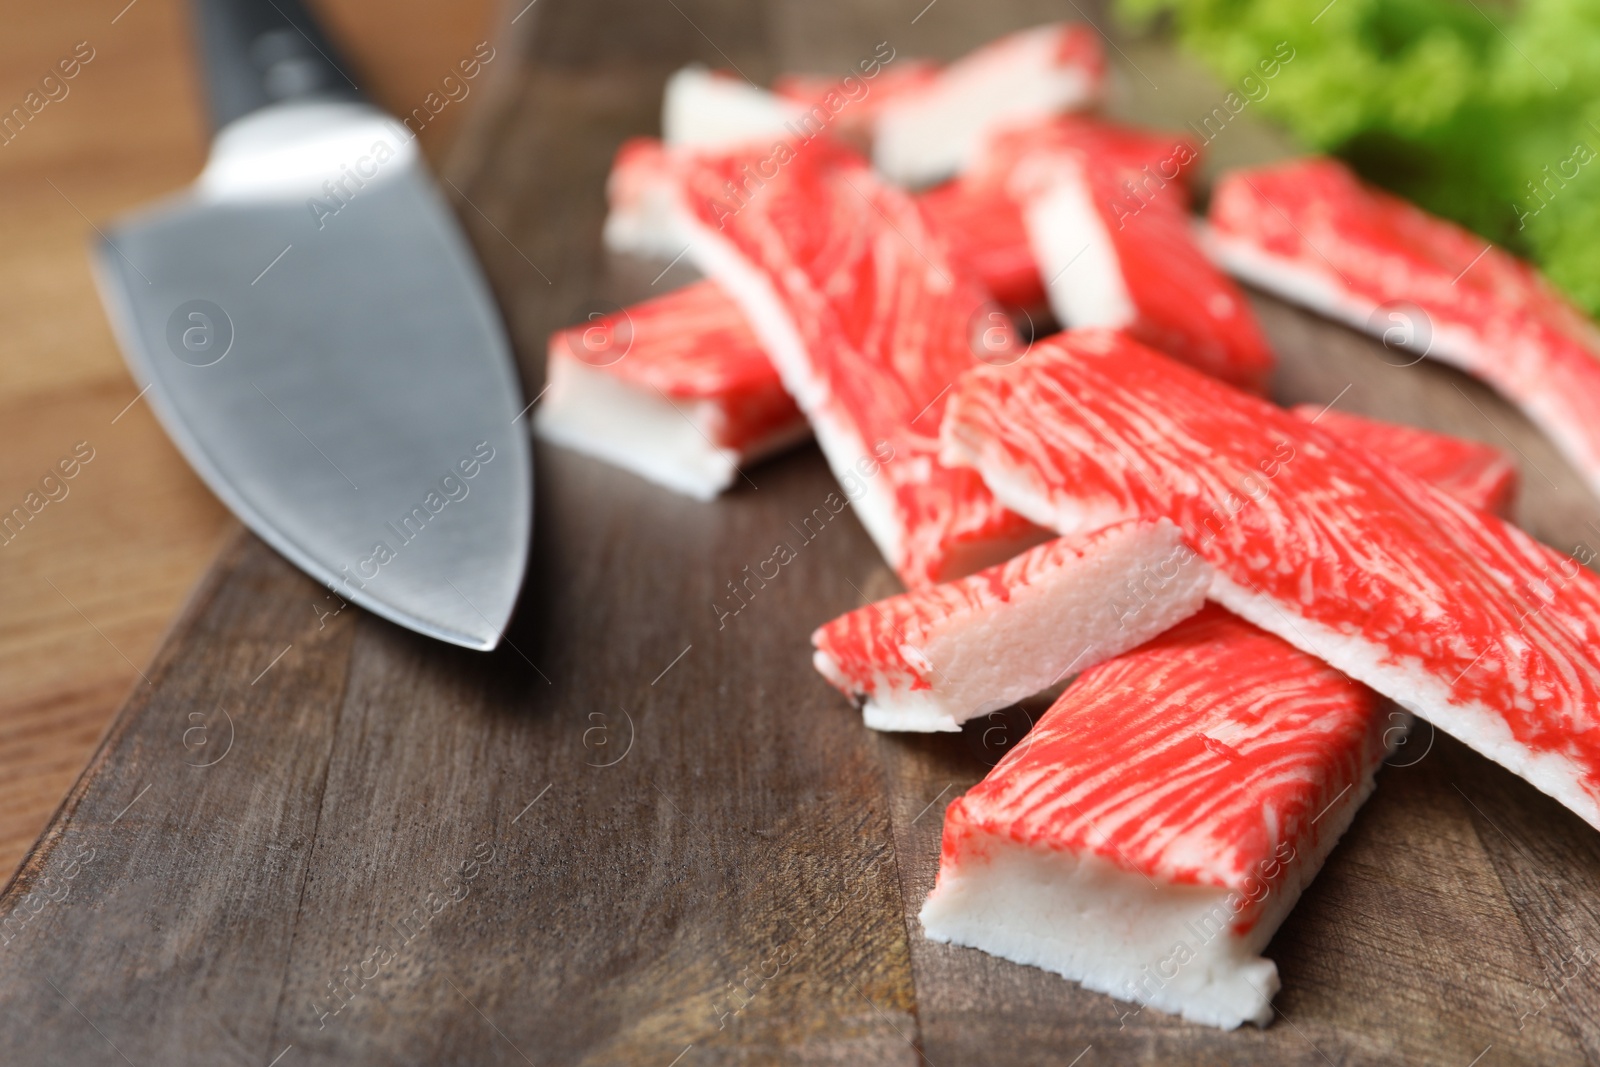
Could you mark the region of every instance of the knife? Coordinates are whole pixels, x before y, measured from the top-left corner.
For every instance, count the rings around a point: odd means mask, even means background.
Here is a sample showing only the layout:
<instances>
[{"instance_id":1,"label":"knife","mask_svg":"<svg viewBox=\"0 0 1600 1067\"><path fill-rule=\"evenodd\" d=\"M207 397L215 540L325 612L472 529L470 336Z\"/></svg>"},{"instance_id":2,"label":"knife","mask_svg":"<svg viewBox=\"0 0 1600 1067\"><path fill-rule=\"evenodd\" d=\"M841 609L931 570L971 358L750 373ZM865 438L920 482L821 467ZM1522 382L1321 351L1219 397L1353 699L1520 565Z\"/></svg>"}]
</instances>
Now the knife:
<instances>
[{"instance_id":1,"label":"knife","mask_svg":"<svg viewBox=\"0 0 1600 1067\"><path fill-rule=\"evenodd\" d=\"M193 186L108 226L94 246L96 280L126 358L170 436L205 482L248 527L331 592L309 606L322 617L349 601L411 629L454 644L489 651L500 641L523 580L532 516L532 471L520 387L502 324L469 246L425 169L410 129L362 100L344 62L297 0L196 0L214 136L207 164Z\"/></svg>"}]
</instances>

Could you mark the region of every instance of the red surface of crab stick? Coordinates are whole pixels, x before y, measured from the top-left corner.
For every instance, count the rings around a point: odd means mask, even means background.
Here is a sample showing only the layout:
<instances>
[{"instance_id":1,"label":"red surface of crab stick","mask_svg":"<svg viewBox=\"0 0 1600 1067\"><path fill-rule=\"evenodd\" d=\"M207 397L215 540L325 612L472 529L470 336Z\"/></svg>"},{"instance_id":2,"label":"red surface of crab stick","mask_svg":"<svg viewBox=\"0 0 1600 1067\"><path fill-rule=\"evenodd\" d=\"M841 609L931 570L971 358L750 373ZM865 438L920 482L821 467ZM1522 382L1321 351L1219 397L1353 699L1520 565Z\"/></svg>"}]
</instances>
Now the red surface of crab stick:
<instances>
[{"instance_id":1,"label":"red surface of crab stick","mask_svg":"<svg viewBox=\"0 0 1600 1067\"><path fill-rule=\"evenodd\" d=\"M1132 652L1085 671L1018 748L948 811L938 883L921 915L927 935L1043 967L1123 999L1219 1026L1266 1022L1279 981L1275 965L1259 955L1370 792L1380 759L1406 732L1404 713L1384 710L1377 694L1304 652L1213 605ZM1442 435L1314 408L1304 415L1346 441L1373 450L1474 508L1506 501L1513 486L1481 473L1505 461L1494 450Z\"/></svg>"},{"instance_id":2,"label":"red surface of crab stick","mask_svg":"<svg viewBox=\"0 0 1600 1067\"><path fill-rule=\"evenodd\" d=\"M1508 516L1519 485L1516 465L1507 455L1493 447L1465 439L1344 413L1317 404L1291 407L1291 413L1348 442L1361 445L1409 473L1464 502L1503 517Z\"/></svg>"},{"instance_id":3,"label":"red surface of crab stick","mask_svg":"<svg viewBox=\"0 0 1600 1067\"><path fill-rule=\"evenodd\" d=\"M1591 549L1563 556L1492 515L1465 506L1364 449L1347 447L1314 425L1190 370L1116 333L1082 330L1042 341L1016 367L973 370L954 391L944 426L947 460L975 466L1002 501L1066 535L1133 518L1171 518L1214 571L1210 598L1388 696L1550 794L1592 824L1600 827L1600 675L1592 650L1600 646L1600 579L1585 568Z\"/></svg>"},{"instance_id":4,"label":"red surface of crab stick","mask_svg":"<svg viewBox=\"0 0 1600 1067\"><path fill-rule=\"evenodd\" d=\"M1009 307L1032 312L1046 306L1045 285L1028 236L1020 206L999 183L958 178L918 194L915 198L935 231L944 239L953 259L969 268L997 301Z\"/></svg>"},{"instance_id":5,"label":"red surface of crab stick","mask_svg":"<svg viewBox=\"0 0 1600 1067\"><path fill-rule=\"evenodd\" d=\"M675 216L693 261L739 303L783 381L808 419L831 469L851 493L859 519L902 580L912 588L978 571L1044 539L1045 533L999 504L975 473L939 464L937 429L949 391L962 371L978 364L972 335L995 307L979 283L950 258L909 196L877 179L861 159L835 142L818 138L777 152L684 153L672 159Z\"/></svg>"},{"instance_id":6,"label":"red surface of crab stick","mask_svg":"<svg viewBox=\"0 0 1600 1067\"><path fill-rule=\"evenodd\" d=\"M882 600L848 613L813 633L816 669L845 694L861 699L867 727L900 731L957 731L962 722L1045 690L1074 673L1134 647L1202 608L1209 583L1209 568L1194 555L1172 523L1161 521L1120 523L1081 538L1056 538L975 575Z\"/></svg>"},{"instance_id":7,"label":"red surface of crab stick","mask_svg":"<svg viewBox=\"0 0 1600 1067\"><path fill-rule=\"evenodd\" d=\"M1345 166L1330 159L1312 158L1229 174L1220 182L1210 208L1207 248L1230 272L1260 288L1457 367L1484 380L1517 405L1554 440L1593 490L1600 493L1600 332L1530 266L1468 231L1360 182Z\"/></svg>"},{"instance_id":8,"label":"red surface of crab stick","mask_svg":"<svg viewBox=\"0 0 1600 1067\"><path fill-rule=\"evenodd\" d=\"M1055 160L1065 156L1074 162L1091 164L1109 183L1105 188L1112 221L1117 224L1137 214L1143 207L1158 200L1185 211L1192 205L1192 183L1202 160L1202 147L1185 135L1129 125L1083 114L1066 114L1003 128L987 137L976 160L963 176L975 181L1003 186L1012 180L1018 167L1034 156L1042 162L1028 164L1030 168L1043 170L1048 179Z\"/></svg>"},{"instance_id":9,"label":"red surface of crab stick","mask_svg":"<svg viewBox=\"0 0 1600 1067\"><path fill-rule=\"evenodd\" d=\"M1020 204L1030 242L1056 318L1065 326L1118 328L1174 357L1244 389L1263 392L1274 365L1273 355L1248 303L1236 284L1210 261L1195 239L1187 205L1186 171L1199 159L1198 149L1184 138L1164 137L1091 119L1075 117L1007 132L990 143L985 169L1005 174L1008 189Z\"/></svg>"},{"instance_id":10,"label":"red surface of crab stick","mask_svg":"<svg viewBox=\"0 0 1600 1067\"><path fill-rule=\"evenodd\" d=\"M740 310L711 282L701 281L633 307L555 332L549 342L547 367L548 389L534 417L535 432L544 439L600 458L674 490L707 500L731 486L742 467L809 437L810 428L781 383Z\"/></svg>"}]
</instances>

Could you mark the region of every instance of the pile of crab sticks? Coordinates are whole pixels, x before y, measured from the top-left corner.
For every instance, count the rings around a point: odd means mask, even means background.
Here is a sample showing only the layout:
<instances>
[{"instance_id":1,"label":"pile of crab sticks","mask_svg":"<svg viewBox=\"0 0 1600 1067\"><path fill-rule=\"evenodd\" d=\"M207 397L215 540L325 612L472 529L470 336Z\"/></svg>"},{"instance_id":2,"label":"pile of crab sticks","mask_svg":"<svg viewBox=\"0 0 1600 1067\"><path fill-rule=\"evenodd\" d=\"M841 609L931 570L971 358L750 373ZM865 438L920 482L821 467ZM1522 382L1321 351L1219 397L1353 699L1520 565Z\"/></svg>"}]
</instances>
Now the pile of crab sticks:
<instances>
[{"instance_id":1,"label":"pile of crab sticks","mask_svg":"<svg viewBox=\"0 0 1600 1067\"><path fill-rule=\"evenodd\" d=\"M1268 1022L1279 975L1260 954L1351 821L1412 712L1512 771L1600 828L1600 578L1507 522L1517 470L1501 453L1479 444L1327 410L1282 409L1263 397L1275 357L1235 279L1364 330L1401 301L1432 323L1427 353L1481 378L1525 411L1600 493L1600 334L1529 266L1470 233L1364 184L1337 161L1313 157L1223 175L1203 222L1190 212L1197 143L1096 118L1107 69L1094 31L1063 23L1004 37L945 67L896 57L886 45L842 80L792 75L768 91L723 73L687 68L667 82L662 138L626 142L609 177L606 245L616 251L691 262L704 280L553 336L537 434L703 500L728 489L743 467L813 436L905 592L826 623L813 634L815 668L881 731L942 731L1070 681L1030 733L946 812L938 881L920 914L925 935L1053 971L1099 992L1219 1027ZM1063 330L1024 341L1023 318Z\"/></svg>"}]
</instances>

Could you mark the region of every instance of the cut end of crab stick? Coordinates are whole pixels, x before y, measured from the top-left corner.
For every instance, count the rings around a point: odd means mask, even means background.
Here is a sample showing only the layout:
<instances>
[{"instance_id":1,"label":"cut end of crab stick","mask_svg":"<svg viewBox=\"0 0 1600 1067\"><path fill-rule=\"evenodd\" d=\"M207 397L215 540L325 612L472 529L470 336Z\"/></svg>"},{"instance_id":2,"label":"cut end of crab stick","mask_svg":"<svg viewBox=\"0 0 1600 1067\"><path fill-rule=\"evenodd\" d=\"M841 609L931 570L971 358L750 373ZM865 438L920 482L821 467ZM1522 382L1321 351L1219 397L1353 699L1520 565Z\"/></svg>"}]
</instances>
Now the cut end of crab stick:
<instances>
[{"instance_id":1,"label":"cut end of crab stick","mask_svg":"<svg viewBox=\"0 0 1600 1067\"><path fill-rule=\"evenodd\" d=\"M707 500L729 487L741 467L808 437L809 427L787 393L737 307L709 282L699 282L642 304L555 333L549 342L548 390L532 422L540 438L600 458L674 490Z\"/></svg>"},{"instance_id":2,"label":"cut end of crab stick","mask_svg":"<svg viewBox=\"0 0 1600 1067\"><path fill-rule=\"evenodd\" d=\"M1123 519L1168 517L1215 570L1209 598L1379 691L1560 801L1592 825L1600 827L1600 676L1592 649L1600 645L1600 578L1587 568L1596 553L1583 545L1566 556L1485 511L1467 507L1364 448L1353 448L1289 413L1194 372L1116 333L1073 330L1035 344L1026 360L1012 367L969 372L947 406L945 457L977 466L999 499L1065 534Z\"/></svg>"},{"instance_id":3,"label":"cut end of crab stick","mask_svg":"<svg viewBox=\"0 0 1600 1067\"><path fill-rule=\"evenodd\" d=\"M1500 450L1474 441L1344 413L1323 406L1307 404L1290 408L1291 412L1343 440L1366 448L1406 471L1470 505L1503 516L1508 515L1518 490L1519 478L1516 463Z\"/></svg>"},{"instance_id":4,"label":"cut end of crab stick","mask_svg":"<svg viewBox=\"0 0 1600 1067\"><path fill-rule=\"evenodd\" d=\"M1389 358L1393 362L1430 356L1482 379L1519 407L1550 437L1597 494L1600 486L1600 331L1531 266L1470 232L1360 181L1345 165L1327 158L1309 158L1225 174L1213 197L1203 238L1208 251L1234 275L1262 289L1381 338L1388 347L1407 350Z\"/></svg>"},{"instance_id":5,"label":"cut end of crab stick","mask_svg":"<svg viewBox=\"0 0 1600 1067\"><path fill-rule=\"evenodd\" d=\"M1005 36L954 62L923 86L897 94L876 110L873 163L889 179L907 185L929 184L958 174L979 159L984 138L997 129L1096 104L1102 92L1106 65L1097 35L1087 26L1063 22Z\"/></svg>"},{"instance_id":6,"label":"cut end of crab stick","mask_svg":"<svg viewBox=\"0 0 1600 1067\"><path fill-rule=\"evenodd\" d=\"M609 251L670 260L683 252L685 241L675 227L671 162L666 147L657 139L640 137L626 140L618 150L608 177L606 190L609 209L602 232L603 243Z\"/></svg>"},{"instance_id":7,"label":"cut end of crab stick","mask_svg":"<svg viewBox=\"0 0 1600 1067\"><path fill-rule=\"evenodd\" d=\"M971 576L869 604L820 627L812 636L816 669L845 694L862 700L866 726L887 731L957 731L962 722L1044 691L1070 675L1134 647L1201 608L1209 583L1208 569L1169 522L1127 522L1082 538L1053 540Z\"/></svg>"},{"instance_id":8,"label":"cut end of crab stick","mask_svg":"<svg viewBox=\"0 0 1600 1067\"><path fill-rule=\"evenodd\" d=\"M947 809L939 878L920 915L927 936L1049 970L1115 997L1223 1028L1270 1021L1277 967L1259 955L1371 792L1376 770L1404 726L1381 714L1375 693L1214 606L1136 650L1083 673L986 779Z\"/></svg>"},{"instance_id":9,"label":"cut end of crab stick","mask_svg":"<svg viewBox=\"0 0 1600 1067\"><path fill-rule=\"evenodd\" d=\"M752 84L737 75L692 64L677 71L666 82L663 99L662 132L664 142L670 147L727 148L753 141L768 145L775 136L791 136L786 127L806 113L800 105Z\"/></svg>"}]
</instances>

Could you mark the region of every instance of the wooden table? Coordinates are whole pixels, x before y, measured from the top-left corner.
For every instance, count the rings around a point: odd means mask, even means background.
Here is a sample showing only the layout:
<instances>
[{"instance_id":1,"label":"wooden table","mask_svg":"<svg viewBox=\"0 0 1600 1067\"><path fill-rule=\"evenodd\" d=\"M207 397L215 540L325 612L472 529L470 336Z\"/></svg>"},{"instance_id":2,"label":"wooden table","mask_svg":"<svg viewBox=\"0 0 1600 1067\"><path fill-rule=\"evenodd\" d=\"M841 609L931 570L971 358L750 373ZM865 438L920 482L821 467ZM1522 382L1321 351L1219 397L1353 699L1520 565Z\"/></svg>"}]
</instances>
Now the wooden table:
<instances>
[{"instance_id":1,"label":"wooden table","mask_svg":"<svg viewBox=\"0 0 1600 1067\"><path fill-rule=\"evenodd\" d=\"M711 605L724 586L836 487L813 447L754 468L754 483L710 504L686 500L571 452L537 449L537 528L526 591L503 648L490 656L442 646L351 609L320 624L310 608L322 591L250 536L230 540L12 885L1 901L0 970L0 1058L20 1064L645 1064L1239 1064L1600 1064L1600 835L1526 784L1427 728L1394 765L1267 951L1284 977L1274 1026L1225 1034L1146 1011L1122 1026L1125 1006L1040 971L925 940L914 917L935 873L943 808L996 760L992 730L910 737L875 734L811 670L806 636L814 625L897 586L857 522L841 514L724 628ZM537 31L508 85L443 162L471 204L457 204L503 306L528 383L541 381L544 337L598 305L646 295L659 265L608 259L599 249L603 177L620 139L654 130L662 76L688 59L737 66L758 82L783 69L843 69L889 36L904 53L946 56L1057 12L1022 0L900 8L885 1L539 0ZM1265 299L1257 303L1283 361L1273 392L1489 440L1517 451L1526 482L1518 519L1540 538L1566 547L1587 536L1600 510L1544 439L1480 385L1433 365L1399 366L1371 341ZM1124 43L1116 60L1128 110L1178 124L1223 92L1159 48ZM1272 138L1243 124L1211 146L1220 161L1272 154ZM196 712L206 747L189 743Z\"/></svg>"},{"instance_id":2,"label":"wooden table","mask_svg":"<svg viewBox=\"0 0 1600 1067\"><path fill-rule=\"evenodd\" d=\"M0 98L7 111L83 41L94 56L68 84L68 95L49 104L0 153L0 318L8 332L0 351L0 501L9 512L77 442L88 442L95 455L64 499L51 503L16 537L0 546L0 849L0 875L8 876L86 761L107 721L140 676L174 614L234 525L177 454L132 386L94 291L87 252L92 226L192 180L203 161L208 133L202 113L185 4L175 0L94 0L85 4L38 4L10 16L0 37ZM330 0L319 5L376 99L396 111L416 107L455 61L492 33L490 1ZM421 133L425 148L437 154L484 95L447 106Z\"/></svg>"}]
</instances>

